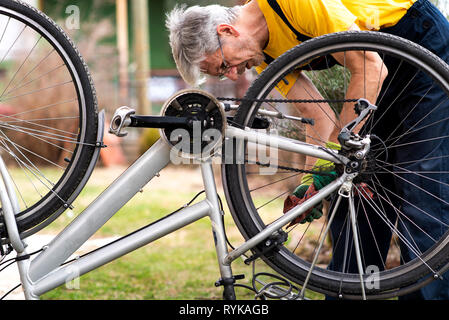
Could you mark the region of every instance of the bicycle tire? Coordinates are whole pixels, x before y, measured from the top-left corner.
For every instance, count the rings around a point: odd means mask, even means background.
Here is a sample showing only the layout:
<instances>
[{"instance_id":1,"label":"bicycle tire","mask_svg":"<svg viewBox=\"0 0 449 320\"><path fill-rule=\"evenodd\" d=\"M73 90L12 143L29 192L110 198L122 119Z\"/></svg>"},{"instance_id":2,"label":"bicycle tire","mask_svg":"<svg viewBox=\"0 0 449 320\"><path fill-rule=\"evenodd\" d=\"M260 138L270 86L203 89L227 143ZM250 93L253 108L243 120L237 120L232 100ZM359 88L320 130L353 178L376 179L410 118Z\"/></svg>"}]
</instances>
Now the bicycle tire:
<instances>
[{"instance_id":1,"label":"bicycle tire","mask_svg":"<svg viewBox=\"0 0 449 320\"><path fill-rule=\"evenodd\" d=\"M38 231L45 225L44 221L52 221L69 207L87 180L88 169L97 147L98 115L97 99L93 81L86 64L72 41L60 27L50 18L35 8L23 2L14 0L0 0L0 13L3 43L6 53L1 62L10 60L11 67L6 71L7 77L2 86L3 93L0 98L0 104L9 103L15 108L25 98L32 100L27 103L22 102L19 110L2 116L2 139L1 151L12 178L20 209L16 214L17 225L22 237L26 237ZM8 241L5 227L1 216L0 229L3 242ZM20 58L11 58L10 52L18 50ZM16 39L13 43L8 42L7 37ZM28 198L28 193L36 193ZM30 41L34 46L26 45Z\"/></svg>"},{"instance_id":2,"label":"bicycle tire","mask_svg":"<svg viewBox=\"0 0 449 320\"><path fill-rule=\"evenodd\" d=\"M256 99L264 99L286 75L296 67L305 65L319 56L324 57L339 50L372 50L379 53L387 53L419 67L427 72L444 91L447 96L449 92L449 68L447 64L431 52L412 42L392 35L375 32L365 32L350 31L327 35L309 40L288 51L273 62L257 77L248 90L233 121L240 127L249 127L256 115L257 111L262 105L268 109L271 105L250 101ZM394 297L418 289L447 270L449 261L449 232L445 231L444 235L418 258L396 267L379 272L378 285L368 290L365 287L367 299ZM221 169L225 192L234 221L245 239L249 239L261 231L268 223L259 212L251 195L259 186L251 188L246 171L248 165L236 164L224 164ZM332 271L322 267L311 273L308 288L331 296L352 299L360 299L363 294L358 274ZM253 251L262 255L262 259L275 270L290 280L300 285L304 283L311 264L290 251L286 246L281 246L267 254L263 254L264 245L260 244Z\"/></svg>"}]
</instances>

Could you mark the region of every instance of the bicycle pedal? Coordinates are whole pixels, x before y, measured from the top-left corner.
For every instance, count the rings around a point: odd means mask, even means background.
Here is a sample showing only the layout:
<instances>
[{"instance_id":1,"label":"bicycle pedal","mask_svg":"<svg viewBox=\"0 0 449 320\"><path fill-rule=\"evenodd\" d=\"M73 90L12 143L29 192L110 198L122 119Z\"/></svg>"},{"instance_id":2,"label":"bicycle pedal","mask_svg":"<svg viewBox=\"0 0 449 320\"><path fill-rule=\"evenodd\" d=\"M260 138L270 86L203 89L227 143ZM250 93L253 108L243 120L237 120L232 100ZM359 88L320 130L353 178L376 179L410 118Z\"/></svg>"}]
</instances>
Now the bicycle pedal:
<instances>
[{"instance_id":1,"label":"bicycle pedal","mask_svg":"<svg viewBox=\"0 0 449 320\"><path fill-rule=\"evenodd\" d=\"M215 282L215 286L217 287L221 286L232 285L238 280L241 280L245 278L245 275L243 274L238 274L240 275L235 275L230 278L224 278L226 279L221 278L217 281Z\"/></svg>"}]
</instances>

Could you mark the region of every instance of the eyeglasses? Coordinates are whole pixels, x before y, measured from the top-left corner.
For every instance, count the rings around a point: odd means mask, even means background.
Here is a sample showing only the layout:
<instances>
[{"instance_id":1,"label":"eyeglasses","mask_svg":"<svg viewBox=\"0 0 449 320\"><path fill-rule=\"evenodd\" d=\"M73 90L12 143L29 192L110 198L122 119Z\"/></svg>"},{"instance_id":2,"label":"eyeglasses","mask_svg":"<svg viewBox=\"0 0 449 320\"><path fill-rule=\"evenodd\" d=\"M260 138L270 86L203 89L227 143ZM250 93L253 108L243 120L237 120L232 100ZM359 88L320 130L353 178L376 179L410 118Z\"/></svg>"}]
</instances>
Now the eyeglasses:
<instances>
[{"instance_id":1,"label":"eyeglasses","mask_svg":"<svg viewBox=\"0 0 449 320\"><path fill-rule=\"evenodd\" d=\"M225 78L225 74L229 71L232 66L230 66L225 60L222 46L219 35L217 32L217 37L222 57L222 63L220 66L218 77L221 79L223 79Z\"/></svg>"}]
</instances>

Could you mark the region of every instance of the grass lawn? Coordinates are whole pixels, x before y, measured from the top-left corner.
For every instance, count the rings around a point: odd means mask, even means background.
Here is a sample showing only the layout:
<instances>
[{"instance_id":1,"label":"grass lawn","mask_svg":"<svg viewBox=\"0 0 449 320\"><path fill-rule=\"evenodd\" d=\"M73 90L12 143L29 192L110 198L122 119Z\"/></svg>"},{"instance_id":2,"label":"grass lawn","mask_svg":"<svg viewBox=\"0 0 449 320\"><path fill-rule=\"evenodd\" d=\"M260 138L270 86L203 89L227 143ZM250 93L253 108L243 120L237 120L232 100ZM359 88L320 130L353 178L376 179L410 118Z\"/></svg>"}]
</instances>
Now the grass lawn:
<instances>
[{"instance_id":1,"label":"grass lawn","mask_svg":"<svg viewBox=\"0 0 449 320\"><path fill-rule=\"evenodd\" d=\"M83 276L74 283L69 283L41 296L43 300L77 299L85 300L140 299L170 300L179 299L222 299L222 289L213 286L220 276L214 247L210 221L206 218L193 224L104 266ZM196 193L202 190L201 175L198 170L188 170L176 168L170 168L161 172L161 177L152 181L109 221L99 231L94 237L115 237L125 235L179 208L193 198ZM41 232L45 234L56 233L69 223L72 218L78 214L94 199L120 174L121 170L97 168L89 182L75 203L75 209L71 212L65 213L52 224ZM243 240L233 222L230 214L226 206L225 222L228 237L234 245L240 244ZM251 281L252 268L244 264L239 258L233 265L233 274L245 274L245 279L238 282L249 285ZM254 299L254 294L248 290L236 288L237 299ZM257 262L256 271L274 272L261 262ZM224 200L223 193L219 187L219 195Z\"/></svg>"}]
</instances>

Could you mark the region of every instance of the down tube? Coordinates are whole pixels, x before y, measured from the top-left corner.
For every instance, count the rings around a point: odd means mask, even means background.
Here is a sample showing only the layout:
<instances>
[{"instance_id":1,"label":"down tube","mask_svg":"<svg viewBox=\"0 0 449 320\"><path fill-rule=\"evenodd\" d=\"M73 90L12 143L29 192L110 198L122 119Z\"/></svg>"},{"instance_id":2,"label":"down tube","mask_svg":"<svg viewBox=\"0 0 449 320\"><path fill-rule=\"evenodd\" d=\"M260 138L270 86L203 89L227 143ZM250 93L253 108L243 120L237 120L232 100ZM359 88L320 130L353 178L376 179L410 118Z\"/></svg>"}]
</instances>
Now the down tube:
<instances>
[{"instance_id":1,"label":"down tube","mask_svg":"<svg viewBox=\"0 0 449 320\"><path fill-rule=\"evenodd\" d=\"M53 240L42 253L37 256L31 263L29 271L29 276L31 281L36 281L58 267L64 262L95 233L122 207L170 162L170 147L160 139L141 157L132 165L116 180Z\"/></svg>"}]
</instances>

